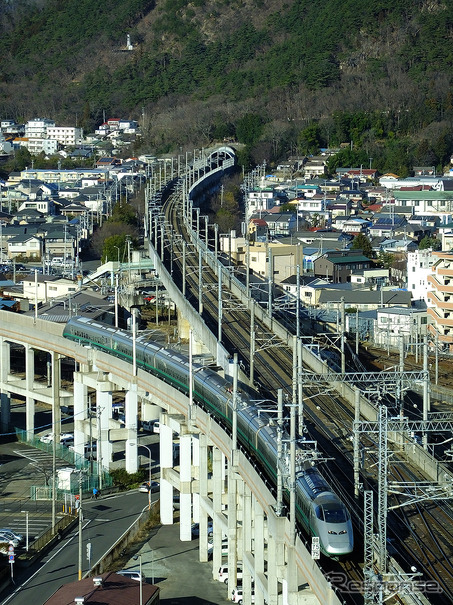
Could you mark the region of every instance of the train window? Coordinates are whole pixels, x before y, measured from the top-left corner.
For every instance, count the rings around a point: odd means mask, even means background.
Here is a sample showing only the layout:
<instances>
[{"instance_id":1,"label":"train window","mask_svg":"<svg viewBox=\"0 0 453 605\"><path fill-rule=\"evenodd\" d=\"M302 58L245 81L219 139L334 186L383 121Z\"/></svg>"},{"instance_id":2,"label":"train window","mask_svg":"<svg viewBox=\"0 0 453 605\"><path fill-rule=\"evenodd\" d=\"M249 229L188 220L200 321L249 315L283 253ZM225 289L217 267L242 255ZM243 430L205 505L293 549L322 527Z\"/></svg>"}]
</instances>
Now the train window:
<instances>
[{"instance_id":1,"label":"train window","mask_svg":"<svg viewBox=\"0 0 453 605\"><path fill-rule=\"evenodd\" d=\"M328 523L345 523L348 519L347 511L344 507L336 505L325 505L323 508L325 521Z\"/></svg>"},{"instance_id":2,"label":"train window","mask_svg":"<svg viewBox=\"0 0 453 605\"><path fill-rule=\"evenodd\" d=\"M323 521L324 519L323 509L321 506L317 506L315 509L315 514L317 518Z\"/></svg>"}]
</instances>

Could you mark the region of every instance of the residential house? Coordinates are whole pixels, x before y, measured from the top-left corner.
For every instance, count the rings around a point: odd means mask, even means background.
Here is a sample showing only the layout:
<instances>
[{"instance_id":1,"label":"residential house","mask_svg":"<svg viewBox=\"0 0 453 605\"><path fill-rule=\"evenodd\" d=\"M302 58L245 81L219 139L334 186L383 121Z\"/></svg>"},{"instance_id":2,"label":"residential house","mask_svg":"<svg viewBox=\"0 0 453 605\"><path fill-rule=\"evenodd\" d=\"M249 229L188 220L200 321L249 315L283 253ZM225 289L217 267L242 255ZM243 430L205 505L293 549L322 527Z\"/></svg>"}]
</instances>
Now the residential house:
<instances>
[{"instance_id":1,"label":"residential house","mask_svg":"<svg viewBox=\"0 0 453 605\"><path fill-rule=\"evenodd\" d=\"M266 222L268 229L269 237L284 237L289 235L296 230L297 218L293 213L287 212L288 213L276 214L268 213L261 216L262 220Z\"/></svg>"},{"instance_id":2,"label":"residential house","mask_svg":"<svg viewBox=\"0 0 453 605\"><path fill-rule=\"evenodd\" d=\"M361 183L368 181L374 181L377 177L378 173L376 169L368 168L368 169L360 167L358 168L347 168L346 170L341 176L350 178L352 180L357 180Z\"/></svg>"},{"instance_id":3,"label":"residential house","mask_svg":"<svg viewBox=\"0 0 453 605\"><path fill-rule=\"evenodd\" d=\"M418 249L418 244L416 241L408 239L396 239L388 238L383 241L381 245L381 249L383 252L396 253L403 253L412 252Z\"/></svg>"},{"instance_id":4,"label":"residential house","mask_svg":"<svg viewBox=\"0 0 453 605\"><path fill-rule=\"evenodd\" d=\"M304 175L306 179L310 179L324 175L326 173L327 161L326 157L321 156L313 157L308 158L308 159L304 166Z\"/></svg>"},{"instance_id":5,"label":"residential house","mask_svg":"<svg viewBox=\"0 0 453 605\"><path fill-rule=\"evenodd\" d=\"M46 275L39 274L36 276L28 277L22 280L21 284L23 288L23 297L32 300L34 300L36 296L39 302L46 302L51 299L66 296L71 293L75 293L78 289L78 285L73 280L69 279Z\"/></svg>"},{"instance_id":6,"label":"residential house","mask_svg":"<svg viewBox=\"0 0 453 605\"><path fill-rule=\"evenodd\" d=\"M299 297L303 306L308 307L317 306L319 297L323 286L327 285L328 281L311 276L301 275L299 279ZM294 274L281 281L281 285L284 291L292 298L297 298L297 275Z\"/></svg>"},{"instance_id":7,"label":"residential house","mask_svg":"<svg viewBox=\"0 0 453 605\"><path fill-rule=\"evenodd\" d=\"M370 288L378 289L384 285L387 285L389 281L389 269L375 267L371 267L368 269L358 270L351 273L350 283L354 285L372 287Z\"/></svg>"},{"instance_id":8,"label":"residential house","mask_svg":"<svg viewBox=\"0 0 453 605\"><path fill-rule=\"evenodd\" d=\"M453 213L453 193L450 191L424 190L420 191L394 191L395 203L412 209L414 214L445 215Z\"/></svg>"},{"instance_id":9,"label":"residential house","mask_svg":"<svg viewBox=\"0 0 453 605\"><path fill-rule=\"evenodd\" d=\"M411 296L409 292L401 290L377 290L357 289L351 288L349 289L332 287L323 289L318 300L318 306L330 310L340 310L343 301L346 308L350 308L362 310L371 310L384 307L399 306L410 308L411 304Z\"/></svg>"},{"instance_id":10,"label":"residential house","mask_svg":"<svg viewBox=\"0 0 453 605\"><path fill-rule=\"evenodd\" d=\"M366 256L364 256L361 250L340 250L342 251L328 252L315 260L313 264L314 268L314 276L323 278L335 283L344 283L350 281L350 277L353 271L364 269L368 269L372 263Z\"/></svg>"},{"instance_id":11,"label":"residential house","mask_svg":"<svg viewBox=\"0 0 453 605\"><path fill-rule=\"evenodd\" d=\"M361 233L367 233L368 229L372 223L371 221L359 218L350 218L344 221L342 225L342 230L344 233L353 234L355 235Z\"/></svg>"},{"instance_id":12,"label":"residential house","mask_svg":"<svg viewBox=\"0 0 453 605\"><path fill-rule=\"evenodd\" d=\"M332 219L342 216L346 217L350 216L352 207L352 201L344 199L338 199L334 202L328 204L327 209Z\"/></svg>"},{"instance_id":13,"label":"residential house","mask_svg":"<svg viewBox=\"0 0 453 605\"><path fill-rule=\"evenodd\" d=\"M249 237L251 241L268 241L268 226L265 220L258 218L251 218L249 223L248 228Z\"/></svg>"},{"instance_id":14,"label":"residential house","mask_svg":"<svg viewBox=\"0 0 453 605\"><path fill-rule=\"evenodd\" d=\"M302 267L303 261L303 252L301 244L291 245L286 245L279 243L266 243L258 242L250 246L250 268L256 276L261 276L268 280L271 275L274 283L280 283L291 275L295 274L297 270L297 266ZM272 268L269 275L269 267Z\"/></svg>"},{"instance_id":15,"label":"residential house","mask_svg":"<svg viewBox=\"0 0 453 605\"><path fill-rule=\"evenodd\" d=\"M13 237L7 241L7 254L8 258L13 259L19 257L23 257L32 260L41 260L43 249L43 243L41 238L33 235L24 234Z\"/></svg>"},{"instance_id":16,"label":"residential house","mask_svg":"<svg viewBox=\"0 0 453 605\"><path fill-rule=\"evenodd\" d=\"M396 231L404 227L406 223L406 218L397 214L385 214L381 212L377 217L373 224L369 228L370 237L380 237L384 236L388 237L392 237Z\"/></svg>"}]
</instances>

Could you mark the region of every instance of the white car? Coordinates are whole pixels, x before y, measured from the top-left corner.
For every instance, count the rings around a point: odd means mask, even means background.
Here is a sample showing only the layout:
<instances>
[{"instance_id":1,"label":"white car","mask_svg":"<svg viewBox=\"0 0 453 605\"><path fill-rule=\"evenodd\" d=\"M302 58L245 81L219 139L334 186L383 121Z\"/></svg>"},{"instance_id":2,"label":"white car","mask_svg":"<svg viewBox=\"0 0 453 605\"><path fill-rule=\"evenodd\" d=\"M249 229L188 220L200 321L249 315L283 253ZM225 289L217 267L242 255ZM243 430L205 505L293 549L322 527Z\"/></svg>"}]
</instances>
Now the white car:
<instances>
[{"instance_id":1,"label":"white car","mask_svg":"<svg viewBox=\"0 0 453 605\"><path fill-rule=\"evenodd\" d=\"M16 540L20 543L24 541L24 537L23 535L6 528L2 529L0 529L0 535L1 535L10 539L11 540Z\"/></svg>"},{"instance_id":2,"label":"white car","mask_svg":"<svg viewBox=\"0 0 453 605\"><path fill-rule=\"evenodd\" d=\"M243 602L243 590L242 586L239 586L232 591L232 595L231 598L232 602L242 604ZM252 587L251 598L251 603L255 603L255 596L253 588Z\"/></svg>"},{"instance_id":3,"label":"white car","mask_svg":"<svg viewBox=\"0 0 453 605\"><path fill-rule=\"evenodd\" d=\"M150 485L150 482L146 482L142 483L139 487L139 492L146 493L150 492L150 490L152 494L159 491L160 487L159 483L155 481L152 481Z\"/></svg>"},{"instance_id":4,"label":"white car","mask_svg":"<svg viewBox=\"0 0 453 605\"><path fill-rule=\"evenodd\" d=\"M227 556L228 554L228 541L227 537L222 539L221 548L221 555L223 556ZM209 538L208 542L208 546L207 548L208 554L212 554L214 549L214 546L212 538Z\"/></svg>"},{"instance_id":5,"label":"white car","mask_svg":"<svg viewBox=\"0 0 453 605\"><path fill-rule=\"evenodd\" d=\"M69 441L73 441L74 437L75 436L71 433L64 433L60 434L60 443L64 443ZM49 433L45 435L40 437L40 441L44 443L49 443L53 442L54 437L53 433Z\"/></svg>"},{"instance_id":6,"label":"white car","mask_svg":"<svg viewBox=\"0 0 453 605\"><path fill-rule=\"evenodd\" d=\"M228 565L223 565L219 568L218 577L218 581L228 584ZM237 580L242 580L243 573L241 564L238 564L237 569Z\"/></svg>"},{"instance_id":7,"label":"white car","mask_svg":"<svg viewBox=\"0 0 453 605\"><path fill-rule=\"evenodd\" d=\"M117 574L134 580L139 581L145 582L146 580L145 575L141 574L139 570L134 570L132 569L128 570L124 569L116 572Z\"/></svg>"},{"instance_id":8,"label":"white car","mask_svg":"<svg viewBox=\"0 0 453 605\"><path fill-rule=\"evenodd\" d=\"M11 536L11 534L8 530L5 534L0 532L0 542L6 542L15 547L19 546L19 540L13 536Z\"/></svg>"}]
</instances>

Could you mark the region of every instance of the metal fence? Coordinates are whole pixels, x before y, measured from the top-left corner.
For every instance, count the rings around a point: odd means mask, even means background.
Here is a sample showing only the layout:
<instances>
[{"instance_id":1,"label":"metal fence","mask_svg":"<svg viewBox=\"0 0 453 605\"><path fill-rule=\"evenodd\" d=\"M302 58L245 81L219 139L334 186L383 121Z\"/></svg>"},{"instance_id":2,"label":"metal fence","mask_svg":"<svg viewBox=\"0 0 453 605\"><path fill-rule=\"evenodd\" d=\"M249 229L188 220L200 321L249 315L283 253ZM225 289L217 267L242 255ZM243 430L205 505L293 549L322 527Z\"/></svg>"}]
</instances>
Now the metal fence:
<instances>
[{"instance_id":1,"label":"metal fence","mask_svg":"<svg viewBox=\"0 0 453 605\"><path fill-rule=\"evenodd\" d=\"M55 452L56 458L67 462L76 469L81 471L81 485L82 493L91 493L94 487L99 488L100 482L104 488L109 488L114 484L111 475L106 471L101 469L100 465L95 461L89 460L73 451L61 444L55 444ZM26 444L53 455L53 450L54 444L42 442L39 437L35 436L24 430L17 428L15 430L18 441ZM52 488L51 477L48 477L46 486L31 486L31 500L52 500ZM59 502L65 502L65 494L78 494L80 490L79 482L64 490L56 489L55 494L55 500ZM100 477L100 470L102 474Z\"/></svg>"}]
</instances>

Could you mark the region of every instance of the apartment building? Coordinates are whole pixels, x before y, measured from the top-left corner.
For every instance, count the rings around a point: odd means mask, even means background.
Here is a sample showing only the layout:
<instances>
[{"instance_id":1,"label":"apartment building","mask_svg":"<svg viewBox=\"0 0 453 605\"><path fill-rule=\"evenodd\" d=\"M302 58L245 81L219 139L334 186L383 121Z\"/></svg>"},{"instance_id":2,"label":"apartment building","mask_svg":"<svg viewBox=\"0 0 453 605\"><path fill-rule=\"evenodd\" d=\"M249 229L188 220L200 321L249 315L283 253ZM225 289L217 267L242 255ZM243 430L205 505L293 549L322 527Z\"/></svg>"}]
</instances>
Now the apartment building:
<instances>
[{"instance_id":1,"label":"apartment building","mask_svg":"<svg viewBox=\"0 0 453 605\"><path fill-rule=\"evenodd\" d=\"M432 274L427 276L427 280L432 289L428 294L428 298L429 302L432 306L428 309L428 316L431 320L431 324L429 328L430 333L448 348L453 350L453 252L432 251L434 262L432 269Z\"/></svg>"},{"instance_id":2,"label":"apartment building","mask_svg":"<svg viewBox=\"0 0 453 605\"><path fill-rule=\"evenodd\" d=\"M51 126L47 128L47 137L52 140L56 140L60 144L64 146L73 146L81 144L83 137L83 132L82 128L72 127Z\"/></svg>"}]
</instances>

